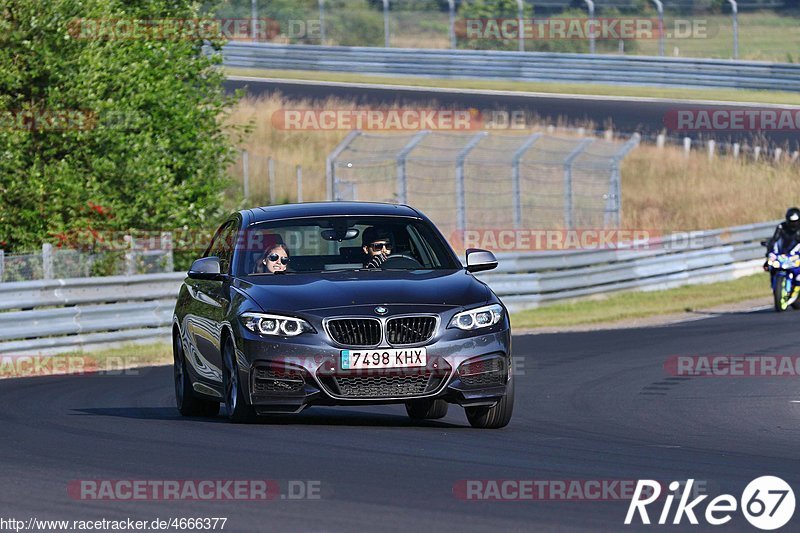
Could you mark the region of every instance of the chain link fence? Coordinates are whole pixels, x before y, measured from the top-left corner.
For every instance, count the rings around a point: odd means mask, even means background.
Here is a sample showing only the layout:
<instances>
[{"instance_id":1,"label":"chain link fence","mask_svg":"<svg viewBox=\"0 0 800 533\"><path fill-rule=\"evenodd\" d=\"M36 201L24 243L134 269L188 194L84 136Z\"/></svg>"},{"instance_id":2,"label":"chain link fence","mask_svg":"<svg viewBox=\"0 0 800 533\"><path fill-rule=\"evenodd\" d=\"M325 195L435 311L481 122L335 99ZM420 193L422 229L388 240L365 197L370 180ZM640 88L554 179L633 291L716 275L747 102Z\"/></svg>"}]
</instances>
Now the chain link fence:
<instances>
[{"instance_id":1,"label":"chain link fence","mask_svg":"<svg viewBox=\"0 0 800 533\"><path fill-rule=\"evenodd\" d=\"M8 254L0 249L0 282L33 281L31 280L78 278L97 276L148 274L174 272L174 262L172 246L172 234L163 232L155 239L138 239L126 236L127 248L118 250L88 251L76 249L61 249L49 244L42 245L41 253L14 253ZM153 246L154 241L158 246Z\"/></svg>"},{"instance_id":2,"label":"chain link fence","mask_svg":"<svg viewBox=\"0 0 800 533\"><path fill-rule=\"evenodd\" d=\"M413 134L374 134L354 131L327 157L329 198L334 200L379 201L413 205L428 215L445 234L472 229L503 228L560 228L619 227L621 209L620 162L639 142L638 136L619 142L596 138L567 138L538 133L526 135L494 135L484 131L466 134L421 131Z\"/></svg>"}]
</instances>

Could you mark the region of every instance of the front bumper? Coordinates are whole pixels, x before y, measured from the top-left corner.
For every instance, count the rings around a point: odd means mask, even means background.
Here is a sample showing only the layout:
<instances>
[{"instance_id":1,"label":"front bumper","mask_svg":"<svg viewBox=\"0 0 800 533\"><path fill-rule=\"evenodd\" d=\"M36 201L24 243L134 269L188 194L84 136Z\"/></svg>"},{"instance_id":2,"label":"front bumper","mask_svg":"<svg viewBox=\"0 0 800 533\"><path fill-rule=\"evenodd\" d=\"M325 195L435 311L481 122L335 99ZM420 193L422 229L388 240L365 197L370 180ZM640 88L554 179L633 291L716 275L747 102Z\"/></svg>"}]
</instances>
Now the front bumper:
<instances>
[{"instance_id":1,"label":"front bumper","mask_svg":"<svg viewBox=\"0 0 800 533\"><path fill-rule=\"evenodd\" d=\"M298 337L288 342L266 340L256 336L240 339L237 348L242 375L242 383L248 383L250 402L260 414L299 412L310 405L355 405L400 403L420 399L443 399L449 402L466 406L492 405L504 396L511 368L510 330L506 327L497 327L495 331L475 336L450 339L440 338L427 346L428 362L427 367L362 371L342 370L338 365L341 349L335 346L298 342Z\"/></svg>"}]
</instances>

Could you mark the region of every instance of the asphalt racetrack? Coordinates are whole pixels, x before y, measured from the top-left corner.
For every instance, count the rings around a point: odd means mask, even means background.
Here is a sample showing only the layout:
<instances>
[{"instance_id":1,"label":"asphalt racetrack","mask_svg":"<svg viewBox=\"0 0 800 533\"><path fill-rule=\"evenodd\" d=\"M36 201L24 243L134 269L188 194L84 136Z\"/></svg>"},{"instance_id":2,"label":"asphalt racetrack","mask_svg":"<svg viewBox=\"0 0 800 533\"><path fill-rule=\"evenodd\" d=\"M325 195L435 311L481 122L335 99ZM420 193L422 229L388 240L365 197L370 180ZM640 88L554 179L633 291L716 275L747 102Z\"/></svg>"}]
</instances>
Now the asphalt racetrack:
<instances>
[{"instance_id":1,"label":"asphalt racetrack","mask_svg":"<svg viewBox=\"0 0 800 533\"><path fill-rule=\"evenodd\" d=\"M455 109L473 108L483 111L521 111L546 123L565 122L569 124L585 124L591 121L598 130L612 125L615 130L628 134L635 132L652 139L674 121L666 117L675 117L678 110L749 110L777 108L794 108L790 106L753 105L745 106L735 103L689 103L665 99L598 96L530 94L498 91L483 93L479 91L423 88L400 88L390 86L230 77L225 83L226 90L245 89L250 95L261 96L278 92L293 99L323 100L331 96L354 101L364 106L396 105L419 106L428 108L434 105ZM679 141L682 137L713 139L720 143L734 142L764 145L771 143L792 150L799 148L797 130L778 129L756 133L748 131L667 131L669 136ZM269 117L257 117L257 120L269 120Z\"/></svg>"},{"instance_id":2,"label":"asphalt racetrack","mask_svg":"<svg viewBox=\"0 0 800 533\"><path fill-rule=\"evenodd\" d=\"M675 377L663 369L669 356L723 354L796 355L800 314L758 311L732 314L655 328L521 336L514 337L517 383L515 416L504 430L474 430L469 427L462 409L451 406L449 415L440 421L411 423L402 407L312 408L297 416L255 425L232 425L222 419L183 419L174 408L171 367L139 369L129 375L32 378L0 381L0 464L5 482L0 487L0 504L7 517L51 519L164 519L174 517L227 517L226 531L575 531L676 530L675 526L623 526L628 501L476 501L456 497L464 480L675 480L700 479L709 494L730 493L738 499L749 480L768 474L780 476L796 489L800 486L800 402L797 377ZM86 501L67 494L70 481L83 480L276 480L283 497L268 501ZM288 499L289 481L312 481L319 492L315 499ZM739 512L724 527L696 526L693 531L754 531ZM797 530L797 514L785 530ZM650 514L655 521L662 507L658 506Z\"/></svg>"}]
</instances>

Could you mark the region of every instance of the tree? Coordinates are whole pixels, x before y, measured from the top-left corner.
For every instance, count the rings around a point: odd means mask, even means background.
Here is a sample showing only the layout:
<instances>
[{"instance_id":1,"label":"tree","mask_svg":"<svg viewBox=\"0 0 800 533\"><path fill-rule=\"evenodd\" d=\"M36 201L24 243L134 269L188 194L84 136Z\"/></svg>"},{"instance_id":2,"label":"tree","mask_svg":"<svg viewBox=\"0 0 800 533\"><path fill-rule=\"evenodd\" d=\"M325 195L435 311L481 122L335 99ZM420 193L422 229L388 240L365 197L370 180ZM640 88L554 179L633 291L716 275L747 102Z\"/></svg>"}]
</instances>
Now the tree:
<instances>
[{"instance_id":1,"label":"tree","mask_svg":"<svg viewBox=\"0 0 800 533\"><path fill-rule=\"evenodd\" d=\"M203 53L204 36L191 30L191 21L199 16L192 0L50 0L41 3L28 0L0 0L0 245L8 251L36 250L43 241L58 242L56 235L85 230L88 215L102 208L102 216L93 217L94 229L111 231L188 229L214 226L222 214L222 191L228 183L227 168L233 157L232 145L222 126L226 110L234 101L223 93L223 74L213 66L220 60ZM164 36L133 34L131 23L180 27L184 30ZM209 49L218 51L222 42L215 33Z\"/></svg>"}]
</instances>

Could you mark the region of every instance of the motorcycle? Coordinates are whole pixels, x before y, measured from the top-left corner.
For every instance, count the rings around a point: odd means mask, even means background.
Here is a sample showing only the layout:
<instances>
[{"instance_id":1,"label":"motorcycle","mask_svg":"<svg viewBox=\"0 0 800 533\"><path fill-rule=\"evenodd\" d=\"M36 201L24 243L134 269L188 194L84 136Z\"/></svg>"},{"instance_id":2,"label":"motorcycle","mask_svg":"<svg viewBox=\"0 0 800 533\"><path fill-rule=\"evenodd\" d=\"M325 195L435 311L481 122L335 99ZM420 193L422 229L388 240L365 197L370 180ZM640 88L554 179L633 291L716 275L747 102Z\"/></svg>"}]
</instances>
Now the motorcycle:
<instances>
[{"instance_id":1,"label":"motorcycle","mask_svg":"<svg viewBox=\"0 0 800 533\"><path fill-rule=\"evenodd\" d=\"M800 268L800 257L799 253L800 245L796 246L788 253L781 253L777 242L773 249L768 255L767 264L771 279L774 307L778 313L787 310L790 306L794 309L800 309Z\"/></svg>"}]
</instances>

